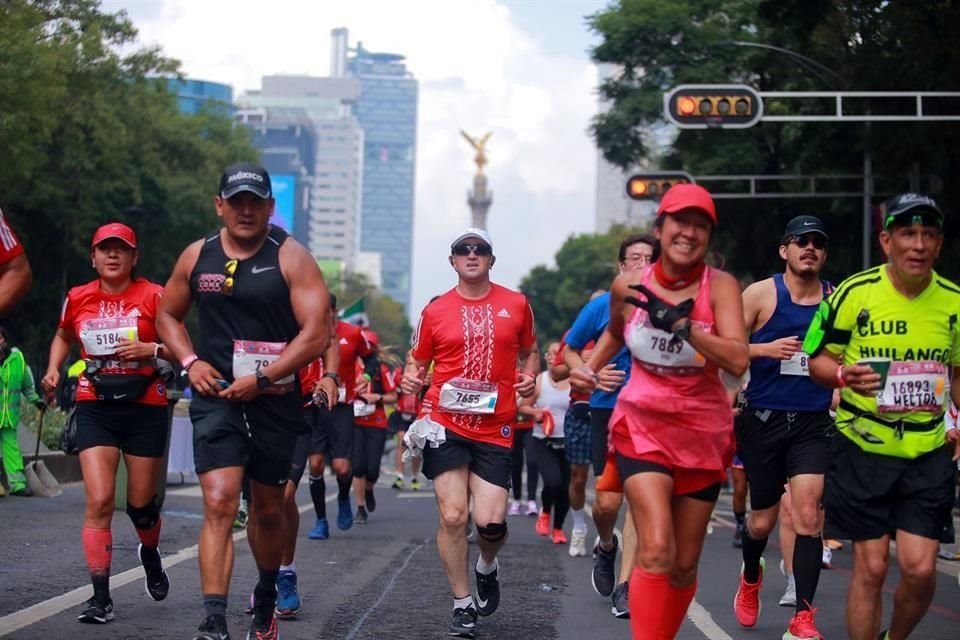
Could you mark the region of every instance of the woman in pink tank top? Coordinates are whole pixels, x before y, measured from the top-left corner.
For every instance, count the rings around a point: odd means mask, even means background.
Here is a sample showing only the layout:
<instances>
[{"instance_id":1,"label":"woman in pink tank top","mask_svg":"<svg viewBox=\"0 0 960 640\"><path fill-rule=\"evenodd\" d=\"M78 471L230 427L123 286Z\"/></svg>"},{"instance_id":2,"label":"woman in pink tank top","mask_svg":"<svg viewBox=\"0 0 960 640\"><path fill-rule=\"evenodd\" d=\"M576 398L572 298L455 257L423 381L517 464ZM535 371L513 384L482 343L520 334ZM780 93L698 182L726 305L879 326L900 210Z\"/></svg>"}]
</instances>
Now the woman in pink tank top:
<instances>
[{"instance_id":1,"label":"woman in pink tank top","mask_svg":"<svg viewBox=\"0 0 960 640\"><path fill-rule=\"evenodd\" d=\"M711 195L700 186L685 184L672 187L659 204L655 233L661 244L661 257L644 271L623 274L613 282L609 325L586 366L570 375L573 383L588 387L604 383L595 373L625 344L633 355L630 382L622 389L610 423L610 447L638 533L637 557L628 588L633 639L637 640L675 638L696 590L697 567L708 523L733 450L732 411L722 373L733 383L747 371L749 361L739 284L731 275L703 263L718 216Z\"/></svg>"}]
</instances>

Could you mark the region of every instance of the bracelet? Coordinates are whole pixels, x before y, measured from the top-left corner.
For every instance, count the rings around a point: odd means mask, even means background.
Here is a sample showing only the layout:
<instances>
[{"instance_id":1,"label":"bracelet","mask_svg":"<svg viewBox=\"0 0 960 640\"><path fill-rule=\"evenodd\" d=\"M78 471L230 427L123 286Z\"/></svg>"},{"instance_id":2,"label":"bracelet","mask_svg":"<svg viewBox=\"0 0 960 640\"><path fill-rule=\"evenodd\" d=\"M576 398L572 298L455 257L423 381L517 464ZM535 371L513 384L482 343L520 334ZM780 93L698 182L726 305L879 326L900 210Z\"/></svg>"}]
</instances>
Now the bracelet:
<instances>
[{"instance_id":1,"label":"bracelet","mask_svg":"<svg viewBox=\"0 0 960 640\"><path fill-rule=\"evenodd\" d=\"M842 364L838 366L836 373L836 380L839 388L843 388L847 386L847 382L845 380L843 376L843 366Z\"/></svg>"},{"instance_id":2,"label":"bracelet","mask_svg":"<svg viewBox=\"0 0 960 640\"><path fill-rule=\"evenodd\" d=\"M191 354L185 357L181 361L181 366L185 372L189 370L189 369L199 358L195 353L191 353Z\"/></svg>"}]
</instances>

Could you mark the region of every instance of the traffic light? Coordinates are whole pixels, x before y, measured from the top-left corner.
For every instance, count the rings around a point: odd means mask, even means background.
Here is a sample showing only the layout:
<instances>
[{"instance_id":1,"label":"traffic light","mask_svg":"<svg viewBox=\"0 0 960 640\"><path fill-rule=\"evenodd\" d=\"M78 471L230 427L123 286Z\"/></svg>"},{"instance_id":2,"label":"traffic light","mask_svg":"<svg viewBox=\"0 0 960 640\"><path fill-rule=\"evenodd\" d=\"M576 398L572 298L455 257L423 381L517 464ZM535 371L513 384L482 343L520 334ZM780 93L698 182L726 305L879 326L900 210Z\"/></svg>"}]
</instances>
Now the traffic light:
<instances>
[{"instance_id":1,"label":"traffic light","mask_svg":"<svg viewBox=\"0 0 960 640\"><path fill-rule=\"evenodd\" d=\"M664 94L664 107L666 118L678 127L686 129L725 128L748 128L754 126L763 115L763 102L759 94L753 89L745 85L681 85Z\"/></svg>"},{"instance_id":2,"label":"traffic light","mask_svg":"<svg viewBox=\"0 0 960 640\"><path fill-rule=\"evenodd\" d=\"M628 180L626 186L626 192L629 198L636 200L653 200L661 198L667 190L676 184L692 184L696 182L691 175L685 172L651 172L632 175Z\"/></svg>"}]
</instances>

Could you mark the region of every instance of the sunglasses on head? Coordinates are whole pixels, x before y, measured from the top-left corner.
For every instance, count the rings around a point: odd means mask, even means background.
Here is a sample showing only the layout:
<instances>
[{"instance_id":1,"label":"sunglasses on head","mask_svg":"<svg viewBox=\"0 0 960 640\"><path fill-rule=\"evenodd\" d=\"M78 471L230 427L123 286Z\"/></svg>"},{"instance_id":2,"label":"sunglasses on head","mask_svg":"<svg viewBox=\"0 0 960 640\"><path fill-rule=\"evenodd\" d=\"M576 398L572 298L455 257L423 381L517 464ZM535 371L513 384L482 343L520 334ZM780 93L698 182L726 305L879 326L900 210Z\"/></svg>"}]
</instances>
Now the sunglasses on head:
<instances>
[{"instance_id":1,"label":"sunglasses on head","mask_svg":"<svg viewBox=\"0 0 960 640\"><path fill-rule=\"evenodd\" d=\"M485 244L461 244L453 247L452 253L457 256L467 256L473 253L477 256L483 257L492 255L492 251L491 247Z\"/></svg>"},{"instance_id":2,"label":"sunglasses on head","mask_svg":"<svg viewBox=\"0 0 960 640\"><path fill-rule=\"evenodd\" d=\"M238 266L238 260L234 259L229 259L224 266L224 275L226 276L221 285L221 293L228 296L233 296L235 284L235 276Z\"/></svg>"},{"instance_id":3,"label":"sunglasses on head","mask_svg":"<svg viewBox=\"0 0 960 640\"><path fill-rule=\"evenodd\" d=\"M800 236L793 236L790 242L794 242L798 247L803 248L807 247L811 243L815 249L822 250L827 246L827 239L820 234L807 234Z\"/></svg>"}]
</instances>

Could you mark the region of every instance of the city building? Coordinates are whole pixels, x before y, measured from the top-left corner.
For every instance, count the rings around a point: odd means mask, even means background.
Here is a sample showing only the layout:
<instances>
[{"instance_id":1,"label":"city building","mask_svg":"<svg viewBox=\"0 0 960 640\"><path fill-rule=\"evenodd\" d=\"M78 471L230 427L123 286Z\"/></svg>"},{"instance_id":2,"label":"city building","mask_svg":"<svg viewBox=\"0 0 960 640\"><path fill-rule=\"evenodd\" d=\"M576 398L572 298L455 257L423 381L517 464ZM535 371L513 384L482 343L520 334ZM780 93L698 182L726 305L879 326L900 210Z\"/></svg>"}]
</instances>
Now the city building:
<instances>
[{"instance_id":1,"label":"city building","mask_svg":"<svg viewBox=\"0 0 960 640\"><path fill-rule=\"evenodd\" d=\"M229 114L233 113L233 90L231 86L219 83L195 79L188 79L166 78L168 89L177 96L180 113L195 114L205 108Z\"/></svg>"}]
</instances>

